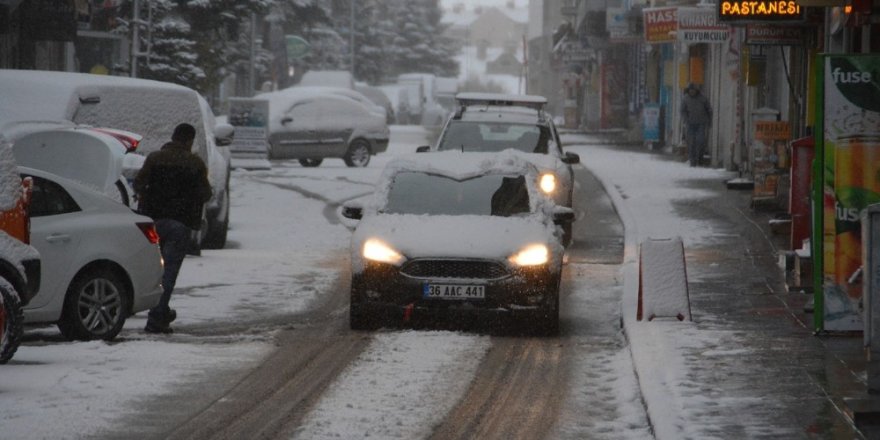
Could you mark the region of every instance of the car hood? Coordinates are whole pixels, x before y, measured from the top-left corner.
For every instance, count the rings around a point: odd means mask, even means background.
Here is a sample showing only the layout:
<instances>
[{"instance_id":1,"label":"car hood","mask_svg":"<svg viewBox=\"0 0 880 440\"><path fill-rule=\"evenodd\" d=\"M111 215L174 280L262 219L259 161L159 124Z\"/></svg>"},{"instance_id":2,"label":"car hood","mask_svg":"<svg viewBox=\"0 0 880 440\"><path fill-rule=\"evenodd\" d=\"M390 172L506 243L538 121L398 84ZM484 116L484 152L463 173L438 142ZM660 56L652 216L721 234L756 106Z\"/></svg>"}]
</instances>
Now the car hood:
<instances>
[{"instance_id":1,"label":"car hood","mask_svg":"<svg viewBox=\"0 0 880 440\"><path fill-rule=\"evenodd\" d=\"M421 258L460 258L493 259L503 261L529 244L542 243L549 245L551 256L551 265L561 264L562 247L556 234L557 227L552 222L537 215L522 217L498 217L473 215L463 216L413 215L401 214L380 214L365 217L358 226L352 238L352 271L357 272L362 270L362 261L360 250L367 239L378 238L402 254L408 259Z\"/></svg>"}]
</instances>

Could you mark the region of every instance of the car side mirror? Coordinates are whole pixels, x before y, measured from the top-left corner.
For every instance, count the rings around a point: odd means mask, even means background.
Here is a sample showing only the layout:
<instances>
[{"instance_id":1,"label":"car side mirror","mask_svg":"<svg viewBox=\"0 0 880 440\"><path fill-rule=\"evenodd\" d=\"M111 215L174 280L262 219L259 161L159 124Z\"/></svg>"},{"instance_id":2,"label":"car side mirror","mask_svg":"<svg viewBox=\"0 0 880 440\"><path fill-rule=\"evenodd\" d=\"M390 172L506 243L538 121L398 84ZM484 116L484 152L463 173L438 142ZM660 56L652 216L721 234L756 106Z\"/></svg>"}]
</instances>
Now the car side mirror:
<instances>
[{"instance_id":1,"label":"car side mirror","mask_svg":"<svg viewBox=\"0 0 880 440\"><path fill-rule=\"evenodd\" d=\"M287 116L281 119L282 126L283 125L285 125L291 122L293 122L293 118L288 116Z\"/></svg>"},{"instance_id":2,"label":"car side mirror","mask_svg":"<svg viewBox=\"0 0 880 440\"><path fill-rule=\"evenodd\" d=\"M363 215L363 207L359 205L351 204L343 205L342 212L343 217L354 220L358 220L362 219Z\"/></svg>"},{"instance_id":3,"label":"car side mirror","mask_svg":"<svg viewBox=\"0 0 880 440\"><path fill-rule=\"evenodd\" d=\"M563 163L572 165L573 164L579 164L580 162L580 158L578 154L573 153L569 152L565 152L564 157L563 155L562 161Z\"/></svg>"},{"instance_id":4,"label":"car side mirror","mask_svg":"<svg viewBox=\"0 0 880 440\"><path fill-rule=\"evenodd\" d=\"M553 220L555 224L560 225L573 222L576 219L575 212L570 208L560 206L556 206L553 211Z\"/></svg>"},{"instance_id":5,"label":"car side mirror","mask_svg":"<svg viewBox=\"0 0 880 440\"><path fill-rule=\"evenodd\" d=\"M430 146L420 146L416 148L416 153L421 153L430 152Z\"/></svg>"},{"instance_id":6,"label":"car side mirror","mask_svg":"<svg viewBox=\"0 0 880 440\"><path fill-rule=\"evenodd\" d=\"M227 146L232 143L234 138L235 130L234 126L228 124L222 123L216 125L214 131L215 137L215 141L217 146Z\"/></svg>"}]
</instances>

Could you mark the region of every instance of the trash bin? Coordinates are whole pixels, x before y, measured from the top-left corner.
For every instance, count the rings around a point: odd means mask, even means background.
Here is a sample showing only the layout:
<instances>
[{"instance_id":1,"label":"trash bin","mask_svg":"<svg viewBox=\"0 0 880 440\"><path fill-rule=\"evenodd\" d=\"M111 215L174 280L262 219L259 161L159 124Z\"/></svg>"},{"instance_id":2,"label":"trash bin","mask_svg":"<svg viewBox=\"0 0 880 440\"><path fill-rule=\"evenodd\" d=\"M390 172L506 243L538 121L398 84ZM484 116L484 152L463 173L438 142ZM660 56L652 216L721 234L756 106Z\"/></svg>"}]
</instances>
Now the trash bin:
<instances>
[{"instance_id":1,"label":"trash bin","mask_svg":"<svg viewBox=\"0 0 880 440\"><path fill-rule=\"evenodd\" d=\"M814 145L814 140L812 136L797 139L791 142L790 186L789 199L789 211L792 220L790 249L800 249L803 240L810 238L811 232L811 207L810 200L811 178L811 167L815 152Z\"/></svg>"}]
</instances>

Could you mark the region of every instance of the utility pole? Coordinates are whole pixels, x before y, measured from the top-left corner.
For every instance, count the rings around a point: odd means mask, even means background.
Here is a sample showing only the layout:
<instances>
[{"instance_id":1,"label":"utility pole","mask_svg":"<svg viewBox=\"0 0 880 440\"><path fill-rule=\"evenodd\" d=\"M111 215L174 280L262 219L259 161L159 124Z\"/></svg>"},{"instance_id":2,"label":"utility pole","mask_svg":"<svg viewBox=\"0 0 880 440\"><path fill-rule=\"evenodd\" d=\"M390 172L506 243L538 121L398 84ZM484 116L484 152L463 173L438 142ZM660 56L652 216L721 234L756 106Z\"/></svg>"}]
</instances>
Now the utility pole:
<instances>
[{"instance_id":1,"label":"utility pole","mask_svg":"<svg viewBox=\"0 0 880 440\"><path fill-rule=\"evenodd\" d=\"M140 16L139 18L140 4L140 0L133 0L133 16L131 24L132 32L132 36L130 60L130 77L137 78L137 70L138 58L140 50L139 38Z\"/></svg>"},{"instance_id":2,"label":"utility pole","mask_svg":"<svg viewBox=\"0 0 880 440\"><path fill-rule=\"evenodd\" d=\"M350 62L351 74L353 78L355 74L355 48L354 44L355 12L355 0L350 0L350 30L349 34L350 54Z\"/></svg>"},{"instance_id":3,"label":"utility pole","mask_svg":"<svg viewBox=\"0 0 880 440\"><path fill-rule=\"evenodd\" d=\"M130 25L132 34L130 61L130 77L137 77L138 72L138 61L139 57L146 56L146 61L149 66L150 59L152 36L152 5L148 2L151 0L147 0L148 16L146 23L140 19L140 0L133 0L133 5L132 20ZM147 48L146 52L140 52L140 28L143 24L147 26Z\"/></svg>"},{"instance_id":4,"label":"utility pole","mask_svg":"<svg viewBox=\"0 0 880 440\"><path fill-rule=\"evenodd\" d=\"M250 97L254 95L256 88L255 68L256 58L256 29L257 21L256 14L252 12L251 17L250 42L249 55L250 60L248 70L248 86L249 88L246 96Z\"/></svg>"}]
</instances>

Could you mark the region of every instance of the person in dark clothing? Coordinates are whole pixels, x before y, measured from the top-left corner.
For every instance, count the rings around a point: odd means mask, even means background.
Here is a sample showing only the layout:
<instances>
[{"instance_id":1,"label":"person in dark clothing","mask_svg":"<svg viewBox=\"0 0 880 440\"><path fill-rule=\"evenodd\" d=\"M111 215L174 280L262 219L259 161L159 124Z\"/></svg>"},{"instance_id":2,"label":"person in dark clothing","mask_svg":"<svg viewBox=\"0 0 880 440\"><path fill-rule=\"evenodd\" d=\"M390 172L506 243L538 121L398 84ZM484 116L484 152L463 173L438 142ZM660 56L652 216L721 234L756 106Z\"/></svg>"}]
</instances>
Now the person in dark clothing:
<instances>
[{"instance_id":1,"label":"person in dark clothing","mask_svg":"<svg viewBox=\"0 0 880 440\"><path fill-rule=\"evenodd\" d=\"M159 150L149 154L134 181L134 189L138 197L138 205L140 212L154 220L160 240L159 244L164 262L164 270L162 279L163 293L158 304L149 311L145 332L153 333L172 333L170 324L176 317L176 312L168 305L183 261L186 255L192 230L200 230L203 207L212 194L204 162L191 151L196 132L192 125L184 123L178 125L173 132L172 139Z\"/></svg>"},{"instance_id":2,"label":"person in dark clothing","mask_svg":"<svg viewBox=\"0 0 880 440\"><path fill-rule=\"evenodd\" d=\"M699 165L706 148L708 134L708 130L711 125L712 115L712 109L708 100L705 96L701 94L699 87L691 82L685 90L685 95L682 99L680 112L686 128L686 137L688 149L688 158L692 167Z\"/></svg>"}]
</instances>

